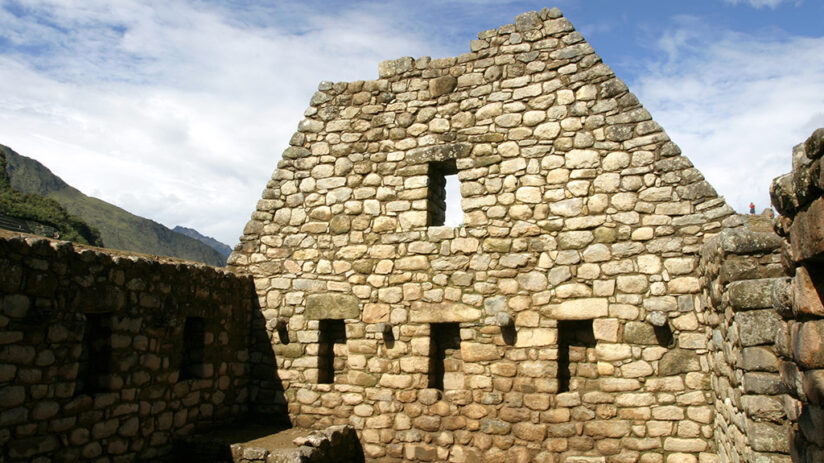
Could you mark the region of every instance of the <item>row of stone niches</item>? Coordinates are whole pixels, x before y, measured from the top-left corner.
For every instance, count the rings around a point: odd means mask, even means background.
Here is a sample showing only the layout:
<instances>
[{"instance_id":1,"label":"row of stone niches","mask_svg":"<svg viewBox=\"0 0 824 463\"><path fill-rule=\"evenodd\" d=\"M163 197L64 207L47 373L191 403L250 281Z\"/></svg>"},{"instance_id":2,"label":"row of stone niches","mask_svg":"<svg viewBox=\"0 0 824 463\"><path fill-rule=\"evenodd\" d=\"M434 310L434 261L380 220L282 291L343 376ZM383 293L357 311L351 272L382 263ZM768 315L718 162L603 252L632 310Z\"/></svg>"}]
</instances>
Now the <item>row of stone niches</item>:
<instances>
[{"instance_id":1,"label":"row of stone niches","mask_svg":"<svg viewBox=\"0 0 824 463\"><path fill-rule=\"evenodd\" d=\"M113 339L116 334L113 328L116 322L116 315L109 313L87 313L83 341L76 382L75 395L100 393L118 389L116 382L117 349L113 346ZM205 377L205 356L206 320L202 317L186 317L183 333L183 346L179 356L179 380L199 379Z\"/></svg>"},{"instance_id":2,"label":"row of stone niches","mask_svg":"<svg viewBox=\"0 0 824 463\"><path fill-rule=\"evenodd\" d=\"M593 389L591 381L598 378L597 361L595 352L596 340L593 330L593 319L582 320L558 320L558 392ZM430 339L428 379L428 387L440 390L463 389L463 364L461 353L460 323L456 322L430 324ZM323 319L319 321L318 354L318 384L334 384L346 368L346 335L344 319ZM669 345L673 339L671 333L666 326L661 332L656 328L656 333L662 345ZM384 341L388 344L393 342L391 329L384 332Z\"/></svg>"}]
</instances>

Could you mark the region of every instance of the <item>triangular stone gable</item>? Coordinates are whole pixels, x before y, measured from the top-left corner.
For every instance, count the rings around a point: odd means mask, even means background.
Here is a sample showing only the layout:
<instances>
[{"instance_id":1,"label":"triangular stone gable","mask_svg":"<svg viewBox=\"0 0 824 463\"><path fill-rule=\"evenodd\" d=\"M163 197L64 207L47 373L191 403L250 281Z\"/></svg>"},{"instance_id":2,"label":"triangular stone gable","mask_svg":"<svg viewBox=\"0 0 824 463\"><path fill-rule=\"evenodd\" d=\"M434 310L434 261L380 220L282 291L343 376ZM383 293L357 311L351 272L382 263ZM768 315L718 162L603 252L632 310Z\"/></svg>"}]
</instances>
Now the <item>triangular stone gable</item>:
<instances>
[{"instance_id":1,"label":"triangular stone gable","mask_svg":"<svg viewBox=\"0 0 824 463\"><path fill-rule=\"evenodd\" d=\"M668 395L707 392L707 382L684 379L707 365L707 338L701 314L697 253L706 237L719 231L733 213L622 82L556 8L518 15L514 24L481 33L467 54L451 58L403 58L379 64L379 80L320 84L228 264L253 275L294 423L307 427L350 422L359 430L368 458L445 459L442 455L520 452L533 459L546 452L598 456L598 448L542 448L548 435L615 440L616 452L637 453L637 442L624 441L633 422L653 419L637 409L615 422L574 414L561 424L549 409L612 403L623 393L642 394L647 406L669 406ZM461 187L463 227L429 226L434 164L454 161ZM443 391L430 401L434 323L460 325L460 355L444 346ZM595 344L574 345L577 357L562 363L560 345L578 338L558 332L561 325L591 331ZM325 346L318 319L346 319L346 342ZM481 436L511 436L512 442L461 441L458 422L473 423ZM318 352L337 348L332 384L317 384L321 365ZM712 446L706 433L668 447L695 456ZM656 327L662 325L672 333L673 345L656 346ZM396 437L382 438L378 430L396 426ZM277 382L269 378L254 386L263 392ZM565 367L578 373L564 381L557 372ZM419 436L438 431L443 439L437 443ZM406 411L409 403L419 408L418 420ZM442 411L428 409L442 397ZM659 374L659 362L667 362L665 377ZM653 438L661 447L666 435Z\"/></svg>"}]
</instances>

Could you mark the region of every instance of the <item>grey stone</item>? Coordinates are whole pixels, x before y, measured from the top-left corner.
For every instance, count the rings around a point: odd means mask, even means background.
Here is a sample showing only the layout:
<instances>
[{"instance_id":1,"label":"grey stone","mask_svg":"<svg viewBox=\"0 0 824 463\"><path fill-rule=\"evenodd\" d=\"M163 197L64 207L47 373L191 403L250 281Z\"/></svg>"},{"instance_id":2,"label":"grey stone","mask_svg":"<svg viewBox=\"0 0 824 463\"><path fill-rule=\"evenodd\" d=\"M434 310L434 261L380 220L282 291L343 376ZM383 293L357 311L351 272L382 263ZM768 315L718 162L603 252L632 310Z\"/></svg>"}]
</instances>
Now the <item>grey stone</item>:
<instances>
[{"instance_id":1,"label":"grey stone","mask_svg":"<svg viewBox=\"0 0 824 463\"><path fill-rule=\"evenodd\" d=\"M457 84L457 78L448 75L447 76L443 76L430 80L429 85L430 97L436 98L442 95L452 92L455 88Z\"/></svg>"},{"instance_id":2,"label":"grey stone","mask_svg":"<svg viewBox=\"0 0 824 463\"><path fill-rule=\"evenodd\" d=\"M653 344L659 344L653 327L651 324L640 322L630 321L625 324L624 329L624 342L630 344L655 345Z\"/></svg>"},{"instance_id":3,"label":"grey stone","mask_svg":"<svg viewBox=\"0 0 824 463\"><path fill-rule=\"evenodd\" d=\"M771 309L742 312L735 313L734 320L738 327L740 341L742 346L752 346L764 344L772 344L781 322L780 316Z\"/></svg>"},{"instance_id":4,"label":"grey stone","mask_svg":"<svg viewBox=\"0 0 824 463\"><path fill-rule=\"evenodd\" d=\"M354 319L360 317L360 300L356 297L352 295L335 293L327 293L323 294L311 294L306 297L306 318L317 320L324 319Z\"/></svg>"},{"instance_id":5,"label":"grey stone","mask_svg":"<svg viewBox=\"0 0 824 463\"><path fill-rule=\"evenodd\" d=\"M672 376L695 371L700 371L701 367L698 354L693 350L676 348L666 352L659 362L658 372L660 376Z\"/></svg>"}]
</instances>

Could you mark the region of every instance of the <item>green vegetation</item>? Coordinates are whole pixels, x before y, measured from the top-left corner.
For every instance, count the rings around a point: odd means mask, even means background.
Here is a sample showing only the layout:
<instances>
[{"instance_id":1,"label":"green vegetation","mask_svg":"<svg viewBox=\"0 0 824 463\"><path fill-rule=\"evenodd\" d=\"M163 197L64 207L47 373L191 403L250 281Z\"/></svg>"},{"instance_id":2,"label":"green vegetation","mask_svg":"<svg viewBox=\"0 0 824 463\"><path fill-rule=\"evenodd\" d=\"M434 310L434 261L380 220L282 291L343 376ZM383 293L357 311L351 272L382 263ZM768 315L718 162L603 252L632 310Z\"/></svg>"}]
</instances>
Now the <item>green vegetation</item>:
<instances>
[{"instance_id":1,"label":"green vegetation","mask_svg":"<svg viewBox=\"0 0 824 463\"><path fill-rule=\"evenodd\" d=\"M0 213L19 219L35 221L53 227L59 231L60 238L78 243L99 246L103 246L99 231L81 219L68 213L57 201L37 194L24 194L12 188L6 173L6 156L5 150L0 150Z\"/></svg>"},{"instance_id":2,"label":"green vegetation","mask_svg":"<svg viewBox=\"0 0 824 463\"><path fill-rule=\"evenodd\" d=\"M159 223L135 215L116 206L96 198L87 196L66 183L37 161L20 155L0 144L0 152L5 153L6 163L5 169L11 187L23 193L38 194L55 201L69 213L81 218L86 222L97 229L106 247L155 255L172 256L218 266L224 266L227 258L215 250L197 240L175 232Z\"/></svg>"}]
</instances>

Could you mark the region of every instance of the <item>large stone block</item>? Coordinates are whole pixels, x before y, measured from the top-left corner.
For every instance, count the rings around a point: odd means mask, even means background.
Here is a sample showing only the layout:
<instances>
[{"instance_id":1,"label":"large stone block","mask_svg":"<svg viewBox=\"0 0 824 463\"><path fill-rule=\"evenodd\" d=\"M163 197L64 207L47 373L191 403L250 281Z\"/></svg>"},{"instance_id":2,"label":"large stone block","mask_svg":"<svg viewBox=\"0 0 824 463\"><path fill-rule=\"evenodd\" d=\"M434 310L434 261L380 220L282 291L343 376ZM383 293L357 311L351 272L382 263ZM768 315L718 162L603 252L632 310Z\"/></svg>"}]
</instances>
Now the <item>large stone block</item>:
<instances>
[{"instance_id":1,"label":"large stone block","mask_svg":"<svg viewBox=\"0 0 824 463\"><path fill-rule=\"evenodd\" d=\"M814 258L824 258L821 254L824 253L824 198L820 197L812 202L807 206L796 214L790 228L790 240L793 259L798 262Z\"/></svg>"},{"instance_id":2,"label":"large stone block","mask_svg":"<svg viewBox=\"0 0 824 463\"><path fill-rule=\"evenodd\" d=\"M660 360L658 370L659 376L672 376L694 371L700 371L701 368L698 354L693 350L675 348L668 351Z\"/></svg>"},{"instance_id":3,"label":"large stone block","mask_svg":"<svg viewBox=\"0 0 824 463\"><path fill-rule=\"evenodd\" d=\"M355 319L360 317L360 300L353 295L333 293L323 293L321 294L311 294L306 297L306 311L305 315L307 319L317 320L324 319Z\"/></svg>"},{"instance_id":4,"label":"large stone block","mask_svg":"<svg viewBox=\"0 0 824 463\"><path fill-rule=\"evenodd\" d=\"M751 346L774 343L776 334L782 321L779 315L772 309L765 310L756 310L736 313L734 319L738 327L740 341L742 346Z\"/></svg>"},{"instance_id":5,"label":"large stone block","mask_svg":"<svg viewBox=\"0 0 824 463\"><path fill-rule=\"evenodd\" d=\"M795 276L792 281L792 293L793 311L798 315L812 315L820 317L824 316L824 304L822 301L822 295L824 295L824 272L813 266L797 266Z\"/></svg>"},{"instance_id":6,"label":"large stone block","mask_svg":"<svg viewBox=\"0 0 824 463\"><path fill-rule=\"evenodd\" d=\"M824 368L824 320L816 320L798 324L793 327L792 339L793 347L793 357L803 369L809 369Z\"/></svg>"},{"instance_id":7,"label":"large stone block","mask_svg":"<svg viewBox=\"0 0 824 463\"><path fill-rule=\"evenodd\" d=\"M584 298L565 301L558 305L550 307L548 315L553 318L561 320L581 320L605 317L608 315L608 302L606 298Z\"/></svg>"},{"instance_id":8,"label":"large stone block","mask_svg":"<svg viewBox=\"0 0 824 463\"><path fill-rule=\"evenodd\" d=\"M769 308L773 306L773 300L772 298L773 288L777 282L783 282L783 279L756 279L754 280L748 280L736 281L729 284L728 291L730 305L734 308L743 310L757 308Z\"/></svg>"},{"instance_id":9,"label":"large stone block","mask_svg":"<svg viewBox=\"0 0 824 463\"><path fill-rule=\"evenodd\" d=\"M479 320L483 316L483 311L464 304L447 302L439 303L431 303L416 301L412 303L410 313L410 321L414 323L437 323L460 322L471 322Z\"/></svg>"}]
</instances>

